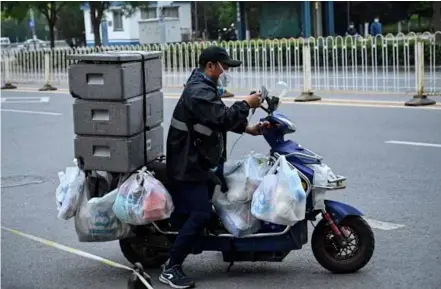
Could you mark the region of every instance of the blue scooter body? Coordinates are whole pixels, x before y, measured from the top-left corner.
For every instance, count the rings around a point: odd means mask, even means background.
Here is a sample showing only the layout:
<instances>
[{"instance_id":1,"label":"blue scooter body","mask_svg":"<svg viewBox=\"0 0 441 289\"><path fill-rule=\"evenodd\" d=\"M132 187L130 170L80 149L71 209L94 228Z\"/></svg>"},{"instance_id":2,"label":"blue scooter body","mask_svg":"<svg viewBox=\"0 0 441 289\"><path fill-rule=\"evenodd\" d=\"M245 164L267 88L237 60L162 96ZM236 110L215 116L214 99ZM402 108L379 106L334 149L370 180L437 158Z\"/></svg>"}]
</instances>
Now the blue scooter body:
<instances>
[{"instance_id":1,"label":"blue scooter body","mask_svg":"<svg viewBox=\"0 0 441 289\"><path fill-rule=\"evenodd\" d=\"M316 215L321 212L314 212L312 197L313 194L309 194L307 200L307 214L306 218L288 229L284 226L266 223L265 222L260 231L250 237L239 238L216 236L208 236L204 237L203 245L202 251L219 251L223 252L224 260L229 262L240 261L282 261L287 254L291 251L301 249L304 244L308 242L308 233L307 220L314 220ZM314 177L314 171L306 165L313 164L320 164L322 160L316 158L317 155L291 140L284 140L284 134L296 132L294 126L288 118L278 111L274 111L260 121L268 121L272 124L271 128L263 129L263 135L267 142L271 148L271 154L278 154L287 156L287 160L301 172L309 181L312 185ZM352 215L359 216L363 215L360 211L350 206L340 202L329 200L325 200L326 211L331 214L335 223L338 223L346 217ZM299 154L292 154L295 152Z\"/></svg>"}]
</instances>

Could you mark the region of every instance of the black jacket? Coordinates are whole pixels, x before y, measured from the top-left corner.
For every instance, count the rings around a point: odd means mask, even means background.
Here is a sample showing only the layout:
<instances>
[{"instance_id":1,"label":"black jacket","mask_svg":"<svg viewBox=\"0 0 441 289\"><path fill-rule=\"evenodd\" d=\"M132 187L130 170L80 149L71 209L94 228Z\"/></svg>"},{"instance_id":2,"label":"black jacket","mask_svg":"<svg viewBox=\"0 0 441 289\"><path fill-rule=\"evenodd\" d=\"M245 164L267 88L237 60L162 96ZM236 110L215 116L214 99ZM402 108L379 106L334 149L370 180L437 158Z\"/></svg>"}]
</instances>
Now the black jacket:
<instances>
[{"instance_id":1,"label":"black jacket","mask_svg":"<svg viewBox=\"0 0 441 289\"><path fill-rule=\"evenodd\" d=\"M248 125L249 105L243 101L236 102L230 107L225 105L217 93L217 86L199 70L195 70L190 77L174 110L167 138L166 153L167 174L170 179L193 182L203 182L212 178L213 174L211 170L218 164L222 162L225 155L225 138L227 130L237 133L243 133Z\"/></svg>"}]
</instances>

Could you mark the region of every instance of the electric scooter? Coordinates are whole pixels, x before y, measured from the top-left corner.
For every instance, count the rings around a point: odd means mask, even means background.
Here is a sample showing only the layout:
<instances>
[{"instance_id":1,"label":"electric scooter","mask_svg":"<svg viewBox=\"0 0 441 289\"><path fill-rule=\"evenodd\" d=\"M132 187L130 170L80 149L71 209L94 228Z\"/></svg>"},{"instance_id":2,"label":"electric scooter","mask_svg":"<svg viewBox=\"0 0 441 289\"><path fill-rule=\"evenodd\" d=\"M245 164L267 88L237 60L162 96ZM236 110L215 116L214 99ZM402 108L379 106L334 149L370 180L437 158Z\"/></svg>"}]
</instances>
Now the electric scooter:
<instances>
[{"instance_id":1,"label":"electric scooter","mask_svg":"<svg viewBox=\"0 0 441 289\"><path fill-rule=\"evenodd\" d=\"M344 189L346 178L338 175L329 174L327 184L314 185L314 171L310 165L323 164L323 158L292 140L285 140L285 135L293 133L297 130L294 125L287 117L277 110L282 97L269 96L266 88L262 86L262 96L263 100L261 108L268 114L260 121L267 121L272 125L268 128L264 128L262 133L270 148L269 158L274 163L280 155L284 155L292 167L297 169L307 198L305 219L298 222L291 226L284 226L263 222L260 230L253 234L238 238L229 233L223 226L221 221L214 211L212 224L203 236L200 248L195 248L193 253L197 254L203 251L217 251L222 253L224 261L229 263L228 270L236 262L281 262L292 250L300 250L308 241L308 222L319 221L314 227L311 239L312 251L317 261L326 269L334 273L353 273L367 265L373 255L375 244L375 239L372 229L362 216L361 212L352 206L325 198L327 191ZM174 228L169 219L134 228L135 237L120 239L120 245L123 255L133 264L140 262L144 268L158 268L167 261L169 249L177 236L178 228ZM162 182L166 188L168 184L165 171L165 163L162 159L149 165L148 169L154 173L156 178Z\"/></svg>"}]
</instances>

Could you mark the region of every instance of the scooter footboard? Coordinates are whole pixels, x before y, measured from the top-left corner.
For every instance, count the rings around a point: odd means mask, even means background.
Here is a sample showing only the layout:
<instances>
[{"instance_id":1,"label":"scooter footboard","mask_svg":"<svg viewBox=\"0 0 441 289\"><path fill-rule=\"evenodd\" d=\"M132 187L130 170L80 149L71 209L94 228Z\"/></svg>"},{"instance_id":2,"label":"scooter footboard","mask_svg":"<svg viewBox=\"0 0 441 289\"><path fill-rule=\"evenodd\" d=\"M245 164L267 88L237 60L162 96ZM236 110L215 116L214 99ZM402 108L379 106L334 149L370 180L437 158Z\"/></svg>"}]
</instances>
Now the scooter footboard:
<instances>
[{"instance_id":1,"label":"scooter footboard","mask_svg":"<svg viewBox=\"0 0 441 289\"><path fill-rule=\"evenodd\" d=\"M326 211L331 214L334 222L338 223L346 217L349 216L363 216L364 214L355 208L349 205L336 201L329 200L325 200Z\"/></svg>"}]
</instances>

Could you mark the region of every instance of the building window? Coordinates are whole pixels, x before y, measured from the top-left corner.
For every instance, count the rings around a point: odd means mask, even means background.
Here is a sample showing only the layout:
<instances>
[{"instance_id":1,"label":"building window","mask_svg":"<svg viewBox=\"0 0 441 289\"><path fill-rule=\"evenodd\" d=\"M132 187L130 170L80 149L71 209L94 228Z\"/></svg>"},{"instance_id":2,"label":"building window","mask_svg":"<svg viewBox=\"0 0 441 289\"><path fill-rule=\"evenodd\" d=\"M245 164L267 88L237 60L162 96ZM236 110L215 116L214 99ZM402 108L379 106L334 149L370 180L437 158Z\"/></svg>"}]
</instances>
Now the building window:
<instances>
[{"instance_id":1,"label":"building window","mask_svg":"<svg viewBox=\"0 0 441 289\"><path fill-rule=\"evenodd\" d=\"M175 18L179 18L179 7L163 7L163 15L164 17Z\"/></svg>"},{"instance_id":2,"label":"building window","mask_svg":"<svg viewBox=\"0 0 441 289\"><path fill-rule=\"evenodd\" d=\"M113 13L113 30L116 31L123 31L123 14L121 10L114 10Z\"/></svg>"},{"instance_id":3,"label":"building window","mask_svg":"<svg viewBox=\"0 0 441 289\"><path fill-rule=\"evenodd\" d=\"M157 17L157 13L156 8L148 8L146 9L141 9L141 19L156 19Z\"/></svg>"}]
</instances>

